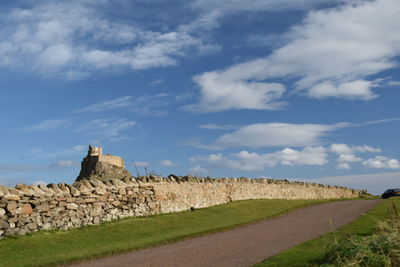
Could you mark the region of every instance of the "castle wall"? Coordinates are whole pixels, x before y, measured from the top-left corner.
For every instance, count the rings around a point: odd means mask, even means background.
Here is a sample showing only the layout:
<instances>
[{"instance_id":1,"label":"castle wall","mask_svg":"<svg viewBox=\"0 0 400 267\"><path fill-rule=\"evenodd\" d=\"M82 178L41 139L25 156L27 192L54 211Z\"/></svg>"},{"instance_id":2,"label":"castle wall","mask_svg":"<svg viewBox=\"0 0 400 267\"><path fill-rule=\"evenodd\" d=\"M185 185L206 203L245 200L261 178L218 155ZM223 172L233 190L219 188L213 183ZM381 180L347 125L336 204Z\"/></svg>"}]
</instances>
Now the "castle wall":
<instances>
[{"instance_id":1,"label":"castle wall","mask_svg":"<svg viewBox=\"0 0 400 267\"><path fill-rule=\"evenodd\" d=\"M103 155L99 157L99 161L107 163L113 165L123 168L124 168L124 160L120 157L112 155Z\"/></svg>"},{"instance_id":2,"label":"castle wall","mask_svg":"<svg viewBox=\"0 0 400 267\"><path fill-rule=\"evenodd\" d=\"M327 186L318 184L297 182L289 182L285 180L257 179L216 179L194 178L188 179L169 179L161 178L153 179L145 178L145 182L135 179L99 181L95 180L86 180L70 185L65 184L33 185L27 186L18 184L15 188L0 186L0 238L17 234L24 234L40 230L53 229L65 229L87 225L98 224L102 222L129 216L142 216L187 210L191 208L202 208L238 200L255 199L271 199L275 198L288 199L307 199L350 198L357 197L363 192L343 187Z\"/></svg>"}]
</instances>

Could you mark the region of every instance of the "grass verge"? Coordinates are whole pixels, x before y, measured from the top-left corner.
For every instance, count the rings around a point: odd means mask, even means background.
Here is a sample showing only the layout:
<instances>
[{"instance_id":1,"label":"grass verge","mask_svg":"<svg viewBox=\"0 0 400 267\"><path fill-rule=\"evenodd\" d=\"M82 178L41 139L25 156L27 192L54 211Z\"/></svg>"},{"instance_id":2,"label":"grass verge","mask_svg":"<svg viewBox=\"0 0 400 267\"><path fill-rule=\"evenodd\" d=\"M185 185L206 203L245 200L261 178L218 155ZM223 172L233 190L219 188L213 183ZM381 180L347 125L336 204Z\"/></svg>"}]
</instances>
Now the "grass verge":
<instances>
[{"instance_id":1,"label":"grass verge","mask_svg":"<svg viewBox=\"0 0 400 267\"><path fill-rule=\"evenodd\" d=\"M390 215L386 210L393 205L393 201L398 208L400 205L400 198L395 199L391 199L383 201L366 213L351 223L341 228L336 231L323 236L319 238L308 241L278 254L253 266L256 267L284 267L289 266L296 267L319 266L323 263L324 257L333 244L351 235L361 237L370 236L376 231L380 221L388 219Z\"/></svg>"},{"instance_id":2,"label":"grass verge","mask_svg":"<svg viewBox=\"0 0 400 267\"><path fill-rule=\"evenodd\" d=\"M65 231L43 231L24 236L13 237L0 240L0 266L34 266L53 265L81 261L164 244L190 237L198 236L203 234L230 229L237 226L280 215L295 209L319 203L327 202L330 200L251 200L234 202L227 204L191 211L135 218L128 218L95 226L91 226Z\"/></svg>"},{"instance_id":3,"label":"grass verge","mask_svg":"<svg viewBox=\"0 0 400 267\"><path fill-rule=\"evenodd\" d=\"M389 218L379 222L377 231L372 235L361 237L353 235L341 240L340 242L336 242L324 257L324 266L332 266L330 267L342 266L379 267L384 266L390 267L395 266L400 266L400 216L399 209L393 202L393 206L388 210Z\"/></svg>"}]
</instances>

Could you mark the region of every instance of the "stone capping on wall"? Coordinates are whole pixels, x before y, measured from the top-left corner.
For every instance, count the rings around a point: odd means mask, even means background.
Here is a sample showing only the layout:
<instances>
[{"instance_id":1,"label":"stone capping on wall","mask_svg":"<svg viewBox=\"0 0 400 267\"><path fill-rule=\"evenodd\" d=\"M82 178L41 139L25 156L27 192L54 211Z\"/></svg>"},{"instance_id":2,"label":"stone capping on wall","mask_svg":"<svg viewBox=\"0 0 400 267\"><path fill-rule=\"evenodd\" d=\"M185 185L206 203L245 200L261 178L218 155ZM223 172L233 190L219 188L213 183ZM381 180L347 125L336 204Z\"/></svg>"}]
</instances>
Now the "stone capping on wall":
<instances>
[{"instance_id":1,"label":"stone capping on wall","mask_svg":"<svg viewBox=\"0 0 400 267\"><path fill-rule=\"evenodd\" d=\"M208 178L188 176L178 177L180 176L171 175L166 178L155 176L146 176L127 178L123 180L82 180L71 185L65 183L32 185L18 184L14 187L0 186L0 238L17 234L24 234L40 230L55 229L66 229L88 225L98 224L102 222L132 216L141 216L180 211L211 206L225 203L236 200L271 198L296 199L339 198L357 197L368 192L342 187L303 182L291 182L287 180L236 178Z\"/></svg>"}]
</instances>

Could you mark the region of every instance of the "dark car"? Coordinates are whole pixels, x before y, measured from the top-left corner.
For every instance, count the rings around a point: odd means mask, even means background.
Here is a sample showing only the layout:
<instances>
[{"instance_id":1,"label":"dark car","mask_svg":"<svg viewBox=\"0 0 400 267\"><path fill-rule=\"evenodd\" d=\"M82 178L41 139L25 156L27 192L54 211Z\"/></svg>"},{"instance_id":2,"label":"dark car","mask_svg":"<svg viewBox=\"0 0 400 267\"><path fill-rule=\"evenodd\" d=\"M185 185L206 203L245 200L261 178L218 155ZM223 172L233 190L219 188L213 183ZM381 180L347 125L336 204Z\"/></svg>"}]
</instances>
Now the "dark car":
<instances>
[{"instance_id":1,"label":"dark car","mask_svg":"<svg viewBox=\"0 0 400 267\"><path fill-rule=\"evenodd\" d=\"M389 189L387 190L383 193L381 197L385 199L388 198L398 196L400 196L400 189Z\"/></svg>"}]
</instances>

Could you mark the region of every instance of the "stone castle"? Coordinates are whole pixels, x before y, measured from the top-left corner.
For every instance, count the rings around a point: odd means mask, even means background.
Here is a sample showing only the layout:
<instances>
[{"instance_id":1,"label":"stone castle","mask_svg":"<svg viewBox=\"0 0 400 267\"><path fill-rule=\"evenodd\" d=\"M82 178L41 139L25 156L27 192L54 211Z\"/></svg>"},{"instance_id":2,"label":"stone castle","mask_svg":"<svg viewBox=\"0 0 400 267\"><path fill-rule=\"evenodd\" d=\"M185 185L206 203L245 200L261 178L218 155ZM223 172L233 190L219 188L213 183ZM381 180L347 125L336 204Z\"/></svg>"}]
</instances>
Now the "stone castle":
<instances>
[{"instance_id":1,"label":"stone castle","mask_svg":"<svg viewBox=\"0 0 400 267\"><path fill-rule=\"evenodd\" d=\"M89 180L93 179L98 180L117 179L130 178L133 176L124 168L124 161L121 157L108 154L103 155L103 151L102 147L95 147L90 145L89 147L87 156L82 160L81 165L81 170L79 175L75 181L85 180L83 179Z\"/></svg>"},{"instance_id":2,"label":"stone castle","mask_svg":"<svg viewBox=\"0 0 400 267\"><path fill-rule=\"evenodd\" d=\"M122 157L116 156L109 154L103 155L103 148L101 147L96 147L89 145L88 156L89 157L91 161L102 162L116 166L122 168L124 168L124 161Z\"/></svg>"},{"instance_id":3,"label":"stone castle","mask_svg":"<svg viewBox=\"0 0 400 267\"><path fill-rule=\"evenodd\" d=\"M19 184L14 187L0 186L0 239L6 236L21 234L50 229L66 229L99 223L129 216L144 216L188 210L195 208L203 208L238 200L261 199L330 199L353 198L365 195L367 192L343 187L301 182L290 182L286 180L238 178L209 178L171 175L165 178L153 176L132 177L128 171L124 169L124 161L119 157L102 154L102 148L90 146L87 156L83 159L81 172L76 181L71 185L66 184L30 185Z\"/></svg>"}]
</instances>

